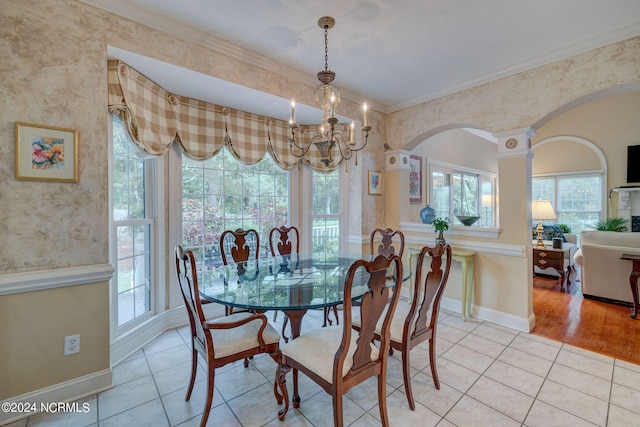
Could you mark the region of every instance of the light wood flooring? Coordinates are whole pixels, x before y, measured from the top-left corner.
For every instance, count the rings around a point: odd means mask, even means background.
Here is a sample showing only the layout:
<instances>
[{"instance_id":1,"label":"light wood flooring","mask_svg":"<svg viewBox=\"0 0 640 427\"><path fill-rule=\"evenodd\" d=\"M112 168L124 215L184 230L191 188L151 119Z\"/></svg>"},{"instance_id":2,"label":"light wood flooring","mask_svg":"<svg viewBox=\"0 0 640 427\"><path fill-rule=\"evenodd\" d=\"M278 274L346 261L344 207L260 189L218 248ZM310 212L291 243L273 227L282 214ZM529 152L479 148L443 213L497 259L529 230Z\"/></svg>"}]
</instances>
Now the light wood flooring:
<instances>
[{"instance_id":1,"label":"light wood flooring","mask_svg":"<svg viewBox=\"0 0 640 427\"><path fill-rule=\"evenodd\" d=\"M570 285L569 292L561 292L558 280L541 276L535 276L533 282L533 307L536 318L536 326L533 334L538 335L633 363L640 364L640 316L636 319L630 318L630 307L584 298L579 287L579 283Z\"/></svg>"}]
</instances>

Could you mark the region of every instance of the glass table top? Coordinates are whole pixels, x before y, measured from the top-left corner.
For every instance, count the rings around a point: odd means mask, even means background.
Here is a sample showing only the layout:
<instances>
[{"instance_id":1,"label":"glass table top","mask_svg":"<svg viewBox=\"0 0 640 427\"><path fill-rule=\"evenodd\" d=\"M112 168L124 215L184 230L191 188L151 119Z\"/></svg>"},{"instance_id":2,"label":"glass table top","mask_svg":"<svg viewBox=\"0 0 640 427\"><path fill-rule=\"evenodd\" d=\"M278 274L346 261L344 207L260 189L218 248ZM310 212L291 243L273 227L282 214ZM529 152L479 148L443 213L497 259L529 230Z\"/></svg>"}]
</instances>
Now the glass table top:
<instances>
[{"instance_id":1,"label":"glass table top","mask_svg":"<svg viewBox=\"0 0 640 427\"><path fill-rule=\"evenodd\" d=\"M306 254L262 258L241 263L209 268L205 265L199 273L199 281L200 293L205 299L233 307L256 310L291 310L321 308L342 303L344 285L347 273L351 265L358 259L370 259L370 254L341 254L333 256ZM356 271L353 283L352 299L359 299L368 288L367 283L369 275L363 267ZM410 268L403 266L403 281L410 276Z\"/></svg>"}]
</instances>

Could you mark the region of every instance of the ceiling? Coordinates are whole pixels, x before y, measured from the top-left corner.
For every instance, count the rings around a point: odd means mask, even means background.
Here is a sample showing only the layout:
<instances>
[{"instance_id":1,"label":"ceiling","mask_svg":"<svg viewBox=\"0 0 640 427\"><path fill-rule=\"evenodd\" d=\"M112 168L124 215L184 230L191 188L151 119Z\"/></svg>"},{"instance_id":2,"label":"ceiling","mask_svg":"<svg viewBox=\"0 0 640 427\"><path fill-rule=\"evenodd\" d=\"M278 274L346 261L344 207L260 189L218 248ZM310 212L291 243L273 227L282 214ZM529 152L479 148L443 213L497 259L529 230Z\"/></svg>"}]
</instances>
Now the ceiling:
<instances>
[{"instance_id":1,"label":"ceiling","mask_svg":"<svg viewBox=\"0 0 640 427\"><path fill-rule=\"evenodd\" d=\"M229 46L240 46L243 59L262 63L284 63L313 77L324 67L324 33L317 25L318 17L329 15L336 19L335 27L329 31L329 69L336 72L335 84L348 93L369 101L378 111L391 112L621 40L640 35L640 1L634 0L333 0L81 0L86 3L189 40L233 53ZM109 48L109 54L126 62L170 91L216 103L288 120L287 101L171 65L118 49ZM267 103L254 108L249 104L264 95ZM214 99L203 99L203 87L207 87ZM225 99L226 92L233 93L233 98ZM282 118L273 113L282 110Z\"/></svg>"}]
</instances>

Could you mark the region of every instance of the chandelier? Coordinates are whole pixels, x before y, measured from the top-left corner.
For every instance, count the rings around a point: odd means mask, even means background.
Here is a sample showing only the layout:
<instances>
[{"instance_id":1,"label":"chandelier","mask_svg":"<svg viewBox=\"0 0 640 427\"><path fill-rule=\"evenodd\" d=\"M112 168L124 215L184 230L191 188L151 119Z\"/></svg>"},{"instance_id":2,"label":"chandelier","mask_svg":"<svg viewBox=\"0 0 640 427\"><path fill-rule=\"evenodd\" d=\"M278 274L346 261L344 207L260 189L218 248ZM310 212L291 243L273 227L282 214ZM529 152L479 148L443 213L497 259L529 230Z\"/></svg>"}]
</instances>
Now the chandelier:
<instances>
[{"instance_id":1,"label":"chandelier","mask_svg":"<svg viewBox=\"0 0 640 427\"><path fill-rule=\"evenodd\" d=\"M372 127L367 124L367 103L363 104L363 119L361 131L363 135L362 143L358 148L354 139L355 125L353 121L349 124L339 124L339 120L335 115L337 106L340 102L340 91L333 83L336 73L328 69L328 30L334 26L335 18L327 16L318 19L318 26L324 30L325 56L325 68L317 73L317 77L320 83L315 89L314 96L316 103L320 101L323 113L321 123L318 128L311 132L309 140L305 143L304 138L306 131L305 127L299 125L296 121L296 110L295 101L291 99L291 117L289 123L290 134L288 138L291 153L301 160L313 145L320 151L320 160L326 167L334 163L334 148L337 147L340 156L347 161L356 153L364 148L367 144L368 134ZM357 154L354 162L357 166Z\"/></svg>"}]
</instances>

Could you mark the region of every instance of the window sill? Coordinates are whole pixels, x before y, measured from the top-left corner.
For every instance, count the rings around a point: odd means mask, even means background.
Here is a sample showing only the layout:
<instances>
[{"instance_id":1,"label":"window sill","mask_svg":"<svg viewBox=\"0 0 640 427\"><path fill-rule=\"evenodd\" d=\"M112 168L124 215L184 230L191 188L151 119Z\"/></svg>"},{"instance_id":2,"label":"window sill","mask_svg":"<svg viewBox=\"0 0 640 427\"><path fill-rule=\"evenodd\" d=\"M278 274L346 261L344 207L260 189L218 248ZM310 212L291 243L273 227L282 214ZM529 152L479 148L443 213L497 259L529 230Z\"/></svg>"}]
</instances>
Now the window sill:
<instances>
[{"instance_id":1,"label":"window sill","mask_svg":"<svg viewBox=\"0 0 640 427\"><path fill-rule=\"evenodd\" d=\"M478 237L493 239L497 239L500 233L500 228L494 227L464 226L462 225L452 225L444 234L455 236ZM399 225L401 231L409 233L436 233L432 225L419 222L401 222Z\"/></svg>"}]
</instances>

